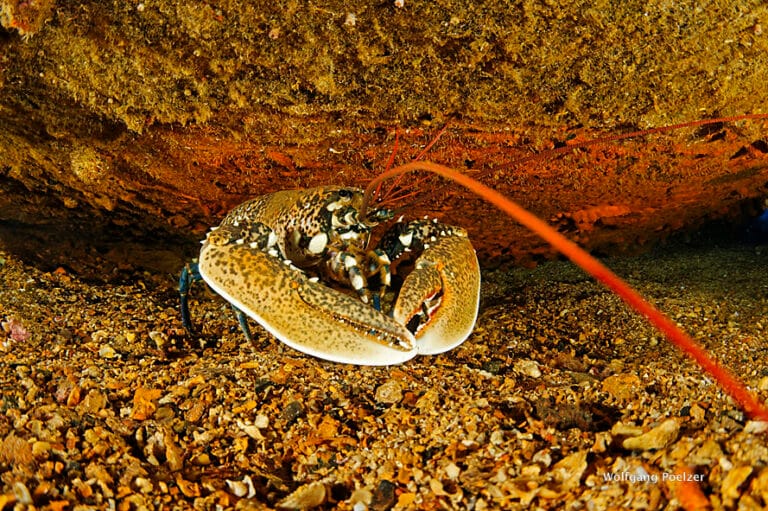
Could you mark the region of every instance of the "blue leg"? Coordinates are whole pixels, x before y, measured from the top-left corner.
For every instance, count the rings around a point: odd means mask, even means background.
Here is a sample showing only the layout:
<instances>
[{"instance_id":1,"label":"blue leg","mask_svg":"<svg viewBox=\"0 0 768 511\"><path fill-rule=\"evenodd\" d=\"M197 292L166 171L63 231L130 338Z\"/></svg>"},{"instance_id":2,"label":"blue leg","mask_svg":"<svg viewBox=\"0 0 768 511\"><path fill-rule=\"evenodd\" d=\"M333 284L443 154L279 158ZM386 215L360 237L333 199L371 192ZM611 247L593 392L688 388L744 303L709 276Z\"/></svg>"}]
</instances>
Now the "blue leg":
<instances>
[{"instance_id":1,"label":"blue leg","mask_svg":"<svg viewBox=\"0 0 768 511\"><path fill-rule=\"evenodd\" d=\"M199 272L197 261L192 261L184 266L181 273L179 282L180 307L182 319L182 324L187 332L192 332L192 325L189 311L188 298L188 294L192 284L194 282L202 280L202 277Z\"/></svg>"},{"instance_id":2,"label":"blue leg","mask_svg":"<svg viewBox=\"0 0 768 511\"><path fill-rule=\"evenodd\" d=\"M243 333L247 341L252 341L252 336L248 324L246 315L236 307L233 304L232 307L236 315L238 322Z\"/></svg>"},{"instance_id":3,"label":"blue leg","mask_svg":"<svg viewBox=\"0 0 768 511\"><path fill-rule=\"evenodd\" d=\"M179 280L180 309L182 318L182 325L188 333L192 333L193 329L189 309L188 300L188 296L192 283L203 280L196 261L192 261L183 267ZM248 341L252 340L251 333L247 321L247 316L234 306L232 307L236 314L241 330Z\"/></svg>"}]
</instances>

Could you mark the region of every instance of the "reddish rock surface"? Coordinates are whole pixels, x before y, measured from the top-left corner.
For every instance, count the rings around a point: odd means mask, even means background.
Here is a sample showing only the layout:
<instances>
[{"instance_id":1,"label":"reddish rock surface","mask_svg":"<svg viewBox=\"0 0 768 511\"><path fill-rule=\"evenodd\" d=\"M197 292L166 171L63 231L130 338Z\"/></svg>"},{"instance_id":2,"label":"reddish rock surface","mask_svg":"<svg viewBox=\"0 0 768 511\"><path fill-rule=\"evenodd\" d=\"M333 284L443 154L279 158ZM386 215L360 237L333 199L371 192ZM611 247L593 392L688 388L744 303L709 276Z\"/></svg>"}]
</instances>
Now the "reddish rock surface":
<instances>
[{"instance_id":1,"label":"reddish rock surface","mask_svg":"<svg viewBox=\"0 0 768 511\"><path fill-rule=\"evenodd\" d=\"M109 7L99 3L23 2L2 1L0 108L0 234L8 248L46 265L108 273L124 264L169 269L194 252L197 240L233 206L249 197L280 189L340 183L362 186L385 167L397 131L401 137L396 162L409 161L447 124L448 128L426 157L471 174L524 205L586 247L597 251L634 250L667 235L720 217L738 222L759 210L768 191L766 123L763 119L690 128L586 147L564 154L546 154L547 149L637 129L708 117L759 112L766 100L768 42L760 23L767 8L732 4L741 14L713 9L697 15L692 6L671 9L627 4L600 13L577 1L554 7L489 3L355 7L332 2L327 5L230 5L143 3ZM408 177L422 195L403 211L408 217L429 214L467 227L486 267L504 261L529 262L554 254L540 241L476 197L454 187L443 188Z\"/></svg>"}]
</instances>

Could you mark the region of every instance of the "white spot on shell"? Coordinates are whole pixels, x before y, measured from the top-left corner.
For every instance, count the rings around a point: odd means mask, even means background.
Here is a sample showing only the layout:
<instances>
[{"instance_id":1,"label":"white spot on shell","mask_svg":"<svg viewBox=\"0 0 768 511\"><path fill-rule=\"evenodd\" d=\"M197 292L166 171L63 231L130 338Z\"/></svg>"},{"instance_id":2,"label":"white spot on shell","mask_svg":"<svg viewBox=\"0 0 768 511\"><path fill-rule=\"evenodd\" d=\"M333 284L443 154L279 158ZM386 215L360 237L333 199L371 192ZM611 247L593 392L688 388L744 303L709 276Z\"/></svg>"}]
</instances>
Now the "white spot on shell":
<instances>
[{"instance_id":1,"label":"white spot on shell","mask_svg":"<svg viewBox=\"0 0 768 511\"><path fill-rule=\"evenodd\" d=\"M312 237L308 245L308 250L313 254L318 254L322 253L326 246L328 241L328 235L325 233L321 233Z\"/></svg>"},{"instance_id":2,"label":"white spot on shell","mask_svg":"<svg viewBox=\"0 0 768 511\"><path fill-rule=\"evenodd\" d=\"M411 232L406 233L408 234L402 234L399 236L399 240L402 245L406 247L408 247L411 245L413 237L413 233Z\"/></svg>"},{"instance_id":3,"label":"white spot on shell","mask_svg":"<svg viewBox=\"0 0 768 511\"><path fill-rule=\"evenodd\" d=\"M364 286L364 282L363 278L359 275L355 275L351 280L352 285L355 290L359 290L363 288Z\"/></svg>"},{"instance_id":4,"label":"white spot on shell","mask_svg":"<svg viewBox=\"0 0 768 511\"><path fill-rule=\"evenodd\" d=\"M239 245L243 245L244 243L244 239L242 238L235 240L235 243Z\"/></svg>"},{"instance_id":5,"label":"white spot on shell","mask_svg":"<svg viewBox=\"0 0 768 511\"><path fill-rule=\"evenodd\" d=\"M344 259L344 265L347 270L357 266L357 260L352 256L346 256Z\"/></svg>"},{"instance_id":6,"label":"white spot on shell","mask_svg":"<svg viewBox=\"0 0 768 511\"><path fill-rule=\"evenodd\" d=\"M271 231L268 236L267 244L268 248L274 246L277 242L277 237L274 232Z\"/></svg>"}]
</instances>

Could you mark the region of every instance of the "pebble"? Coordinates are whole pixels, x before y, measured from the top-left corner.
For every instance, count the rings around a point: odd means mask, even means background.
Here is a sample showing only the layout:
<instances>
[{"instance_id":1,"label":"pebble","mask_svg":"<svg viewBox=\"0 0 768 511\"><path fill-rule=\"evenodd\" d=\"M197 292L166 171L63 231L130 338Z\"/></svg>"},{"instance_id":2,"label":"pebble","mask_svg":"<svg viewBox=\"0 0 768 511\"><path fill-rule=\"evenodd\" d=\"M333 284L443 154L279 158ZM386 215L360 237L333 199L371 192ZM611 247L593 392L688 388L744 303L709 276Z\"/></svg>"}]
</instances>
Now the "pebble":
<instances>
[{"instance_id":1,"label":"pebble","mask_svg":"<svg viewBox=\"0 0 768 511\"><path fill-rule=\"evenodd\" d=\"M77 405L77 409L79 413L97 414L99 410L104 408L108 402L106 395L100 391L92 388L86 395Z\"/></svg>"},{"instance_id":2,"label":"pebble","mask_svg":"<svg viewBox=\"0 0 768 511\"><path fill-rule=\"evenodd\" d=\"M236 423L238 427L252 439L261 441L265 439L258 426L254 424L248 424L240 420L237 420Z\"/></svg>"},{"instance_id":3,"label":"pebble","mask_svg":"<svg viewBox=\"0 0 768 511\"><path fill-rule=\"evenodd\" d=\"M353 491L348 501L349 504L352 504L354 509L359 509L366 510L371 502L373 498L373 494L369 489L365 488L359 488Z\"/></svg>"},{"instance_id":4,"label":"pebble","mask_svg":"<svg viewBox=\"0 0 768 511\"><path fill-rule=\"evenodd\" d=\"M154 342L156 347L161 350L168 344L168 338L164 332L158 331L150 331L149 334L150 339Z\"/></svg>"},{"instance_id":5,"label":"pebble","mask_svg":"<svg viewBox=\"0 0 768 511\"><path fill-rule=\"evenodd\" d=\"M304 408L303 404L299 401L292 401L286 405L281 414L281 418L288 422L292 422L304 414Z\"/></svg>"},{"instance_id":6,"label":"pebble","mask_svg":"<svg viewBox=\"0 0 768 511\"><path fill-rule=\"evenodd\" d=\"M724 454L719 443L712 439L707 439L690 454L687 459L687 463L694 466L705 466L710 465L724 456Z\"/></svg>"},{"instance_id":7,"label":"pebble","mask_svg":"<svg viewBox=\"0 0 768 511\"><path fill-rule=\"evenodd\" d=\"M532 360L528 359L523 359L515 362L513 367L516 372L533 378L539 378L542 374L539 367L538 363Z\"/></svg>"},{"instance_id":8,"label":"pebble","mask_svg":"<svg viewBox=\"0 0 768 511\"><path fill-rule=\"evenodd\" d=\"M584 450L580 450L567 456L553 465L552 471L556 478L561 484L563 490L570 490L575 488L580 484L581 478L587 467L587 457L588 451Z\"/></svg>"},{"instance_id":9,"label":"pebble","mask_svg":"<svg viewBox=\"0 0 768 511\"><path fill-rule=\"evenodd\" d=\"M31 451L35 458L42 458L46 457L52 448L50 442L44 441L34 441L31 447Z\"/></svg>"},{"instance_id":10,"label":"pebble","mask_svg":"<svg viewBox=\"0 0 768 511\"><path fill-rule=\"evenodd\" d=\"M744 432L750 434L760 434L768 431L768 421L750 420L745 424L744 428Z\"/></svg>"},{"instance_id":11,"label":"pebble","mask_svg":"<svg viewBox=\"0 0 768 511\"><path fill-rule=\"evenodd\" d=\"M269 417L263 414L259 414L255 416L253 421L253 425L260 429L264 429L268 427L269 425Z\"/></svg>"},{"instance_id":12,"label":"pebble","mask_svg":"<svg viewBox=\"0 0 768 511\"><path fill-rule=\"evenodd\" d=\"M623 440L622 445L625 449L634 450L656 450L666 447L676 440L679 434L680 426L679 422L674 419L667 419L657 426L647 432L635 437L630 437Z\"/></svg>"},{"instance_id":13,"label":"pebble","mask_svg":"<svg viewBox=\"0 0 768 511\"><path fill-rule=\"evenodd\" d=\"M373 511L382 511L390 509L396 503L396 496L395 492L396 488L395 484L388 480L381 480L376 489L373 493L373 497L369 508Z\"/></svg>"},{"instance_id":14,"label":"pebble","mask_svg":"<svg viewBox=\"0 0 768 511\"><path fill-rule=\"evenodd\" d=\"M100 347L98 352L100 357L107 359L114 359L119 356L115 349L109 344L105 344Z\"/></svg>"},{"instance_id":15,"label":"pebble","mask_svg":"<svg viewBox=\"0 0 768 511\"><path fill-rule=\"evenodd\" d=\"M253 482L250 476L246 474L241 481L226 480L227 485L235 496L242 498L251 498L256 495L256 491L254 487Z\"/></svg>"},{"instance_id":16,"label":"pebble","mask_svg":"<svg viewBox=\"0 0 768 511\"><path fill-rule=\"evenodd\" d=\"M723 480L721 487L721 492L725 506L729 507L733 506L734 502L738 500L742 493L740 489L742 485L751 474L753 470L753 467L743 465L732 468L726 475Z\"/></svg>"},{"instance_id":17,"label":"pebble","mask_svg":"<svg viewBox=\"0 0 768 511\"><path fill-rule=\"evenodd\" d=\"M446 464L445 470L446 476L450 478L451 479L457 479L461 473L461 469L455 464L452 462L447 465Z\"/></svg>"},{"instance_id":18,"label":"pebble","mask_svg":"<svg viewBox=\"0 0 768 511\"><path fill-rule=\"evenodd\" d=\"M375 398L376 402L384 404L395 404L400 402L403 397L403 390L400 382L395 379L390 379L378 387L375 392Z\"/></svg>"},{"instance_id":19,"label":"pebble","mask_svg":"<svg viewBox=\"0 0 768 511\"><path fill-rule=\"evenodd\" d=\"M210 456L206 453L200 453L192 458L191 462L196 465L203 466L207 466L211 464L212 460Z\"/></svg>"},{"instance_id":20,"label":"pebble","mask_svg":"<svg viewBox=\"0 0 768 511\"><path fill-rule=\"evenodd\" d=\"M620 401L625 402L633 398L641 388L641 380L636 374L630 373L624 373L607 377L602 383L602 390L610 394Z\"/></svg>"},{"instance_id":21,"label":"pebble","mask_svg":"<svg viewBox=\"0 0 768 511\"><path fill-rule=\"evenodd\" d=\"M13 493L15 498L20 504L27 505L32 505L32 497L29 490L25 484L21 482L15 482L12 486Z\"/></svg>"},{"instance_id":22,"label":"pebble","mask_svg":"<svg viewBox=\"0 0 768 511\"><path fill-rule=\"evenodd\" d=\"M150 480L144 477L138 477L134 479L134 484L139 491L145 494L149 494L153 491L154 487Z\"/></svg>"},{"instance_id":23,"label":"pebble","mask_svg":"<svg viewBox=\"0 0 768 511\"><path fill-rule=\"evenodd\" d=\"M327 495L327 489L324 483L320 482L314 482L300 487L283 500L276 506L280 509L289 510L308 510L320 506L326 501Z\"/></svg>"}]
</instances>

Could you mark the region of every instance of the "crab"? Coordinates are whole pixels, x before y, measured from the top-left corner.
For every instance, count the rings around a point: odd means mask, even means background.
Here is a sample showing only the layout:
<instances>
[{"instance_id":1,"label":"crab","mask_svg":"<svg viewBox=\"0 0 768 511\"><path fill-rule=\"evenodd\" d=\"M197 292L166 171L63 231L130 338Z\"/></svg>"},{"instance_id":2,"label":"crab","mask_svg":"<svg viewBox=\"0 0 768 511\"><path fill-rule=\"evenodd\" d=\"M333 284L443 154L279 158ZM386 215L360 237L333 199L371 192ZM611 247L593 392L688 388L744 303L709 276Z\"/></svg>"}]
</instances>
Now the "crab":
<instances>
[{"instance_id":1,"label":"crab","mask_svg":"<svg viewBox=\"0 0 768 511\"><path fill-rule=\"evenodd\" d=\"M372 209L362 216L364 191L353 187L329 186L307 189L281 191L257 197L234 208L217 227L211 230L202 244L198 262L185 266L180 279L182 323L189 332L192 328L187 296L193 280L203 280L234 307L244 334L251 338L246 317L252 318L283 343L299 351L329 361L362 365L386 365L402 363L420 354L436 354L451 350L466 340L474 328L479 308L480 274L477 257L464 229L427 219L406 222L400 219L385 232L377 246L370 247L371 231L376 226L395 217L391 209ZM395 299L388 299L394 289L393 274L403 280ZM412 270L402 278L400 270L412 265Z\"/></svg>"}]
</instances>

